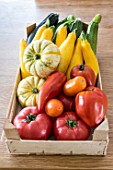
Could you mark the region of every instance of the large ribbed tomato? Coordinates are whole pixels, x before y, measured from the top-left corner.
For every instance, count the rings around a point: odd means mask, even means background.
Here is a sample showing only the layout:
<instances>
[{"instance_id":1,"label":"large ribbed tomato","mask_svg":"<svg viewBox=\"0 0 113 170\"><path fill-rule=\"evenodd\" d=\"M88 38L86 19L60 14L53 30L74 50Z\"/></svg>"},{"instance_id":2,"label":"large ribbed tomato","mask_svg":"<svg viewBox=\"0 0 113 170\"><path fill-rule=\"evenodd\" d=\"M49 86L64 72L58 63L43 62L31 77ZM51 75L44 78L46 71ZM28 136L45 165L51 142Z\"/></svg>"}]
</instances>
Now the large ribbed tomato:
<instances>
[{"instance_id":1,"label":"large ribbed tomato","mask_svg":"<svg viewBox=\"0 0 113 170\"><path fill-rule=\"evenodd\" d=\"M66 112L60 116L55 120L54 125L54 134L57 140L84 140L88 138L90 134L90 128L81 120L80 119L75 112Z\"/></svg>"},{"instance_id":2,"label":"large ribbed tomato","mask_svg":"<svg viewBox=\"0 0 113 170\"><path fill-rule=\"evenodd\" d=\"M50 118L47 114L43 113L39 114L38 108L33 106L31 107L27 107L23 109L18 113L14 119L13 123L14 125L17 129L19 133L20 137L20 138L24 139L39 140L44 140L48 138L51 132L52 128L52 122Z\"/></svg>"}]
</instances>

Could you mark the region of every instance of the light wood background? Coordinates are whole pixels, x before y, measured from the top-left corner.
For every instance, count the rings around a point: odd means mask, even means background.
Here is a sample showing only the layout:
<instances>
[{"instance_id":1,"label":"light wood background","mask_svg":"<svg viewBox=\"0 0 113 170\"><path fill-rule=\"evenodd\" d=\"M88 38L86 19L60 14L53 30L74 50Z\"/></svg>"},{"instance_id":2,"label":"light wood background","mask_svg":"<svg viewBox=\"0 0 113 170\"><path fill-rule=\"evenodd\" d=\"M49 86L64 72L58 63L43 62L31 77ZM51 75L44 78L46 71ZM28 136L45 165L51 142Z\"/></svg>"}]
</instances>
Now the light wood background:
<instances>
[{"instance_id":1,"label":"light wood background","mask_svg":"<svg viewBox=\"0 0 113 170\"><path fill-rule=\"evenodd\" d=\"M89 170L93 169L98 170L98 169L105 170L109 169L113 170L113 0L59 0L45 0L47 1L39 0L35 1L27 0L24 1L20 0L1 0L0 3L0 137L2 133L4 119L6 116L8 106L14 82L17 69L19 63L18 54L18 43L21 38L23 38L26 26L35 22L40 22L45 16L51 12L55 12L60 14L60 19L61 19L70 14L72 14L76 17L80 17L83 21L88 22L93 18L96 13L101 13L103 17L99 30L98 45L98 52L101 74L102 76L103 88L106 93L108 97L109 102L109 106L107 115L109 120L110 131L109 135L110 139L110 142L108 150L108 155L104 157L88 156L33 156L35 155L27 156L11 156L8 152L6 145L2 142L0 142L0 169L6 168L7 169L26 169L24 168L32 169L34 168L48 170L52 169L56 170L57 169L70 169L68 170L77 169L85 169Z\"/></svg>"}]
</instances>

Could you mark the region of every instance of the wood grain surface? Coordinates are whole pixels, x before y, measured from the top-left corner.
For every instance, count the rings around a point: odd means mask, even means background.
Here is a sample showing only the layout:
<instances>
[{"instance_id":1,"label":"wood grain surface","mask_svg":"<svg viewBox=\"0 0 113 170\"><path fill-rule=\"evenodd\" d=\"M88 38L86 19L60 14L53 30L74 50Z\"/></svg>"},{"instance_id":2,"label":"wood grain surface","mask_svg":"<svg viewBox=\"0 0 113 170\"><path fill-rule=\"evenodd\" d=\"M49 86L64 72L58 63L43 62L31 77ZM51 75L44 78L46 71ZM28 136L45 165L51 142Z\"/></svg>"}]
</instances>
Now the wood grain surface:
<instances>
[{"instance_id":1,"label":"wood grain surface","mask_svg":"<svg viewBox=\"0 0 113 170\"><path fill-rule=\"evenodd\" d=\"M24 37L24 33L26 26L35 22L40 22L45 16L51 12L55 12L60 14L60 19L61 19L70 14L72 14L76 17L80 17L83 21L88 22L93 18L96 13L100 13L103 17L99 30L98 45L98 51L99 61L103 84L103 88L106 93L108 97L109 104L107 116L109 120L110 131L109 135L110 139L107 156L103 157L91 156L39 156L32 155L28 156L13 156L8 153L7 147L4 142L0 142L0 169L6 168L7 169L42 169L46 170L55 169L69 170L76 169L81 169L92 170L90 169L99 170L106 170L110 169L113 170L113 51L113 0L92 0L94 1L86 0L45 0L47 1L39 0L35 1L27 0L24 1L20 0L1 0L0 3L0 137L2 133L4 118L6 117L8 106L10 100L11 94L13 87L16 73L19 62L18 55L18 44L20 39Z\"/></svg>"}]
</instances>

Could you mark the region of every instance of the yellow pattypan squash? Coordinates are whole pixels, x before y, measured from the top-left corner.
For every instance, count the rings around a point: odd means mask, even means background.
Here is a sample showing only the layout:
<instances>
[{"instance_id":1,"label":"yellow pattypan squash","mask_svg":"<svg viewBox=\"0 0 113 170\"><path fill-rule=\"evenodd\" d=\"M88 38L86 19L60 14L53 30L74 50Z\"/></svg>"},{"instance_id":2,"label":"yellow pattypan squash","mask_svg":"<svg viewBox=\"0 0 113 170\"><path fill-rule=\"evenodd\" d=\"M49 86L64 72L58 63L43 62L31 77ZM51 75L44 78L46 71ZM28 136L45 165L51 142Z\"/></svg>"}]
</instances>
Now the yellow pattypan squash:
<instances>
[{"instance_id":1,"label":"yellow pattypan squash","mask_svg":"<svg viewBox=\"0 0 113 170\"><path fill-rule=\"evenodd\" d=\"M23 62L24 62L26 70L31 74L37 76L41 77L42 78L47 78L50 74L56 70L58 65L60 62L60 51L58 47L55 44L48 40L38 40L36 41L35 41L29 45L27 47L24 52Z\"/></svg>"},{"instance_id":2,"label":"yellow pattypan squash","mask_svg":"<svg viewBox=\"0 0 113 170\"><path fill-rule=\"evenodd\" d=\"M35 76L30 76L26 78L25 78L22 80L20 82L17 89L17 94L18 100L22 107L31 106L37 106L38 104L38 99L37 101L39 91L45 81L45 79L40 79L39 77Z\"/></svg>"}]
</instances>

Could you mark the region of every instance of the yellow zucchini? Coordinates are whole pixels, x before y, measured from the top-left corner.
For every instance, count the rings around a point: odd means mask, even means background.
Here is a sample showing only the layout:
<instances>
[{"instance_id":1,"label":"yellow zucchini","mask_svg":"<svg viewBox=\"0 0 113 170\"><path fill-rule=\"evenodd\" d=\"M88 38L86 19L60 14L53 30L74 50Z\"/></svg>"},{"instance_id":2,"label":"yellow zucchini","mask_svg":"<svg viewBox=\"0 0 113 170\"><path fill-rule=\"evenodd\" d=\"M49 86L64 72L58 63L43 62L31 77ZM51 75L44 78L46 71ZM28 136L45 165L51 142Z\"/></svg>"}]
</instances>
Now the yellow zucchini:
<instances>
[{"instance_id":1,"label":"yellow zucchini","mask_svg":"<svg viewBox=\"0 0 113 170\"><path fill-rule=\"evenodd\" d=\"M56 44L59 48L60 46L65 40L67 36L67 26L63 24L58 28L58 29L56 37Z\"/></svg>"},{"instance_id":2,"label":"yellow zucchini","mask_svg":"<svg viewBox=\"0 0 113 170\"><path fill-rule=\"evenodd\" d=\"M73 54L75 41L76 39L76 33L74 32L70 32L72 33L69 33L67 38L66 39L61 45L59 49L60 49L61 57L60 63L58 67L58 70L64 73L66 73L67 69L69 65Z\"/></svg>"},{"instance_id":3,"label":"yellow zucchini","mask_svg":"<svg viewBox=\"0 0 113 170\"><path fill-rule=\"evenodd\" d=\"M42 34L44 31L45 29L46 31L46 25L45 24L41 26L37 31L32 41L33 43L35 40L39 40L40 39Z\"/></svg>"},{"instance_id":4,"label":"yellow zucchini","mask_svg":"<svg viewBox=\"0 0 113 170\"><path fill-rule=\"evenodd\" d=\"M53 36L54 30L54 26L52 26L50 27L45 29L43 33L42 34L40 39L43 40L50 40L51 41Z\"/></svg>"},{"instance_id":5,"label":"yellow zucchini","mask_svg":"<svg viewBox=\"0 0 113 170\"><path fill-rule=\"evenodd\" d=\"M19 46L19 56L20 60L21 72L22 79L27 77L30 76L32 75L26 71L25 66L23 62L23 58L25 49L26 49L27 45L26 41L23 39L21 41L20 39Z\"/></svg>"},{"instance_id":6,"label":"yellow zucchini","mask_svg":"<svg viewBox=\"0 0 113 170\"><path fill-rule=\"evenodd\" d=\"M70 78L70 73L73 67L79 64L83 64L83 58L81 48L81 42L80 38L78 38L76 43L73 55L69 66L66 74L67 78L68 81Z\"/></svg>"},{"instance_id":7,"label":"yellow zucchini","mask_svg":"<svg viewBox=\"0 0 113 170\"><path fill-rule=\"evenodd\" d=\"M95 73L96 77L99 71L99 68L98 61L92 49L90 44L86 38L86 36L84 32L82 32L80 36L81 40L81 44L83 56L83 58L85 62L85 64L91 67Z\"/></svg>"}]
</instances>

